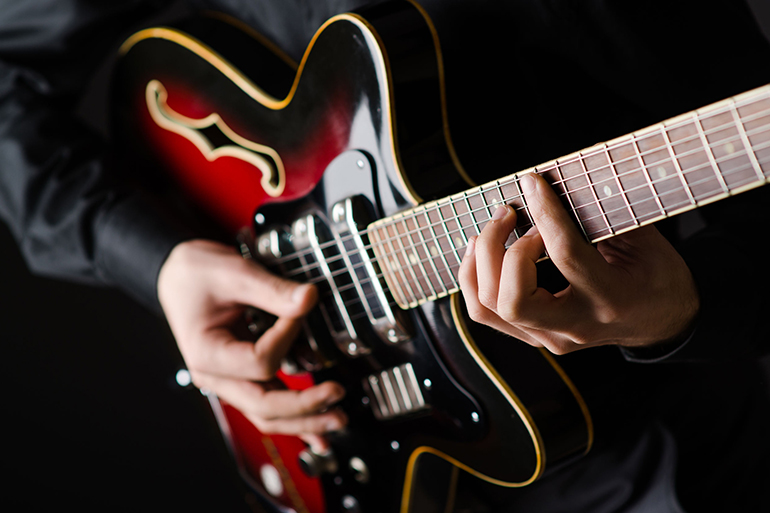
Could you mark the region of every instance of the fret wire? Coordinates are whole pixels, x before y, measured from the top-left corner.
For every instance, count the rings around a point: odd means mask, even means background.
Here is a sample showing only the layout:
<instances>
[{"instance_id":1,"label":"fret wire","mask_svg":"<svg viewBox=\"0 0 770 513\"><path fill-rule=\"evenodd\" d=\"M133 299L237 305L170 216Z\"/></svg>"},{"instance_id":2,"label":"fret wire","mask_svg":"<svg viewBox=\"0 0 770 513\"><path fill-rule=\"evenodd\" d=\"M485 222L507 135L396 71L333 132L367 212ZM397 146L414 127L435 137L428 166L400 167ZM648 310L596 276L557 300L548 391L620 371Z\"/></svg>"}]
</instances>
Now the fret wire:
<instances>
[{"instance_id":1,"label":"fret wire","mask_svg":"<svg viewBox=\"0 0 770 513\"><path fill-rule=\"evenodd\" d=\"M521 200L523 208L529 219L532 220L531 212L530 212L527 201L520 184L520 179L517 175L513 181L519 193L519 197ZM517 225L514 230L514 233L517 239L520 239L524 234L519 232L521 227Z\"/></svg>"},{"instance_id":2,"label":"fret wire","mask_svg":"<svg viewBox=\"0 0 770 513\"><path fill-rule=\"evenodd\" d=\"M730 111L736 125L745 148L748 149L747 153L757 175L759 179L764 179L765 177L760 165L756 158L756 156L753 152L753 148L747 134L742 120L736 108L735 101L731 99L730 104Z\"/></svg>"},{"instance_id":3,"label":"fret wire","mask_svg":"<svg viewBox=\"0 0 770 513\"><path fill-rule=\"evenodd\" d=\"M497 189L499 197L499 201L497 200L495 201L496 209L501 207L506 204L506 199L502 189L502 185L499 180L495 180L495 188Z\"/></svg>"},{"instance_id":4,"label":"fret wire","mask_svg":"<svg viewBox=\"0 0 770 513\"><path fill-rule=\"evenodd\" d=\"M655 148L655 149L642 153L640 151L640 155L617 161L616 164L622 163L632 159L636 159L641 156L642 157L661 150L661 148ZM770 109L766 109L742 118L748 120L753 120L766 115L770 110ZM640 138L635 136L635 134L631 134L631 137L635 139L634 143L638 145L637 141L642 141L648 138L662 133L659 128L658 131L653 132L649 135ZM552 185L556 185L578 177L571 177L564 179L560 169L558 169L555 164L552 168L557 169L562 179L553 183ZM706 131L707 134L720 131L727 127L732 126L729 124L723 124ZM714 115L718 113L725 113L729 111L729 108L721 108L708 113L710 115ZM738 139L745 141L741 135L735 136L721 140L722 143ZM766 131L770 126L767 125L752 131L752 135ZM668 127L670 129L683 126L690 121L689 120L685 122L684 121L673 124ZM699 137L700 136L689 136L677 142L679 144L690 141ZM593 156L601 153L598 151L590 154L584 154L583 157ZM737 126L744 133L748 134L743 127L741 123ZM679 155L682 157L689 155L694 152L690 151ZM578 157L565 163L579 162ZM621 144L625 144L627 141L622 141L616 145L609 148L614 148ZM320 249L325 249L330 244L322 244ZM603 166L591 171L598 171L604 168ZM750 152L749 156L756 158ZM550 166L544 170L551 170ZM582 189L575 189L573 193ZM286 258L291 258L294 256L290 255ZM761 179L762 174L757 174ZM749 143L746 147L752 147ZM749 100L744 100L744 105L747 101ZM755 169L760 169L760 173L761 173L761 168L756 168ZM346 237L341 239L345 241ZM711 143L709 146L713 146ZM672 162L676 162L674 159Z\"/></svg>"},{"instance_id":5,"label":"fret wire","mask_svg":"<svg viewBox=\"0 0 770 513\"><path fill-rule=\"evenodd\" d=\"M606 156L615 181L618 187L619 191L622 196L631 217L635 225L639 225L639 223L629 202L625 191L620 181L615 165L612 160L609 150L606 143L602 146L604 146L604 151ZM624 173L629 175L630 173Z\"/></svg>"},{"instance_id":6,"label":"fret wire","mask_svg":"<svg viewBox=\"0 0 770 513\"><path fill-rule=\"evenodd\" d=\"M579 215L577 215L577 210L572 200L569 190L558 162L557 160L554 167L555 167L562 183L564 183L564 193L573 212L578 223L580 229L584 235L585 238L588 239L588 235L586 231L582 221ZM520 194L522 192L519 187ZM523 192L522 195L523 198Z\"/></svg>"},{"instance_id":7,"label":"fret wire","mask_svg":"<svg viewBox=\"0 0 770 513\"><path fill-rule=\"evenodd\" d=\"M725 193L730 193L729 188L721 175L719 166L715 160L710 144L703 129L702 124L697 112L693 112L694 124L698 131L704 150L708 159L711 164L718 181L719 181L721 187Z\"/></svg>"},{"instance_id":8,"label":"fret wire","mask_svg":"<svg viewBox=\"0 0 770 513\"><path fill-rule=\"evenodd\" d=\"M599 208L605 223L611 235L615 233L609 222L603 207L596 193L593 183L582 155L582 153L578 153L580 163L584 172L589 188Z\"/></svg>"},{"instance_id":9,"label":"fret wire","mask_svg":"<svg viewBox=\"0 0 770 513\"><path fill-rule=\"evenodd\" d=\"M380 234L378 230L373 230L369 236L370 243L367 247L372 250L375 256L375 262L377 259L378 246L379 248L380 254L385 255L386 251L385 250L384 244L380 239ZM390 271L390 267L385 260L385 262L377 265L381 268L381 275L379 276L385 277L386 273L396 274ZM399 293L400 293L400 297L406 297L398 284L398 279L394 280ZM366 251L363 252L368 256Z\"/></svg>"},{"instance_id":10,"label":"fret wire","mask_svg":"<svg viewBox=\"0 0 770 513\"><path fill-rule=\"evenodd\" d=\"M662 126L662 131L665 143L671 157L671 160L679 176L691 204L696 205L697 203L687 183L675 153L667 130L665 125Z\"/></svg>"},{"instance_id":11,"label":"fret wire","mask_svg":"<svg viewBox=\"0 0 770 513\"><path fill-rule=\"evenodd\" d=\"M478 235L480 236L481 230L477 221L473 213L473 209L470 203L468 195L466 191L463 192L463 197L467 207L470 220Z\"/></svg>"},{"instance_id":12,"label":"fret wire","mask_svg":"<svg viewBox=\"0 0 770 513\"><path fill-rule=\"evenodd\" d=\"M393 239L387 231L387 224L385 233L387 242L392 251L391 254L385 253L386 265L392 265L388 262L395 262L396 267L403 279L403 283L409 290L409 296L404 293L404 298L409 300L409 304L413 301L417 301L417 296L412 288L412 286L399 262L395 247L393 243ZM392 226L397 236L398 232L393 224ZM395 255L394 261L388 258L393 255ZM410 295L412 299L409 299Z\"/></svg>"},{"instance_id":13,"label":"fret wire","mask_svg":"<svg viewBox=\"0 0 770 513\"><path fill-rule=\"evenodd\" d=\"M453 274L440 243L440 240L436 232L428 214L428 210L424 208L424 214L426 218L428 226L433 237L440 256L445 268L451 279L453 288L457 286L457 280ZM448 291L442 280L438 279L442 284L445 293L449 292ZM440 272L439 274L438 274L440 279Z\"/></svg>"},{"instance_id":14,"label":"fret wire","mask_svg":"<svg viewBox=\"0 0 770 513\"><path fill-rule=\"evenodd\" d=\"M662 215L668 215L667 214L654 187L653 181L650 175L646 165L643 159L635 134L632 134L632 140L635 151L635 153L638 158L639 163L647 181L650 189L655 200L660 210Z\"/></svg>"},{"instance_id":15,"label":"fret wire","mask_svg":"<svg viewBox=\"0 0 770 513\"><path fill-rule=\"evenodd\" d=\"M412 262L402 240L402 236L406 234L407 239L411 241L411 236L409 235L409 229L404 216L401 217L401 222L405 230L405 233L398 237L398 242L405 259L405 264L410 274L414 277L416 286L421 294L423 299L427 297L427 296L412 265L408 265ZM419 261L419 255L414 252L414 258ZM426 274L424 267L420 265L425 276ZM428 284L430 285L429 279Z\"/></svg>"},{"instance_id":16,"label":"fret wire","mask_svg":"<svg viewBox=\"0 0 770 513\"><path fill-rule=\"evenodd\" d=\"M440 203L437 203L437 210L447 239L448 240L453 251L457 262L461 262L461 258L460 258L452 236L450 234L447 226L446 225L446 221L442 211L441 212L441 207Z\"/></svg>"},{"instance_id":17,"label":"fret wire","mask_svg":"<svg viewBox=\"0 0 770 513\"><path fill-rule=\"evenodd\" d=\"M454 204L454 202L450 197L449 203L454 213L456 219L456 223L459 229L460 235L466 247L468 243L468 239L462 226L458 212Z\"/></svg>"},{"instance_id":18,"label":"fret wire","mask_svg":"<svg viewBox=\"0 0 770 513\"><path fill-rule=\"evenodd\" d=\"M439 272L434 263L433 258L431 258L431 253L422 234L422 230L417 222L417 212L419 208L415 210L414 218L415 226L418 226L417 232L425 251L428 262L435 272L439 282L446 293L446 288L444 285ZM430 287L434 297L438 297L438 294L433 287L431 278L427 276L427 281ZM415 255L419 260L419 254L415 248ZM425 210L423 207L423 213ZM423 267L421 263L421 267ZM423 270L425 272L424 267Z\"/></svg>"},{"instance_id":19,"label":"fret wire","mask_svg":"<svg viewBox=\"0 0 770 513\"><path fill-rule=\"evenodd\" d=\"M484 195L485 192L482 185L479 190L479 195L484 209L485 208L487 212L488 219L492 219L492 214L491 207L487 201ZM499 181L495 180L495 184Z\"/></svg>"}]
</instances>

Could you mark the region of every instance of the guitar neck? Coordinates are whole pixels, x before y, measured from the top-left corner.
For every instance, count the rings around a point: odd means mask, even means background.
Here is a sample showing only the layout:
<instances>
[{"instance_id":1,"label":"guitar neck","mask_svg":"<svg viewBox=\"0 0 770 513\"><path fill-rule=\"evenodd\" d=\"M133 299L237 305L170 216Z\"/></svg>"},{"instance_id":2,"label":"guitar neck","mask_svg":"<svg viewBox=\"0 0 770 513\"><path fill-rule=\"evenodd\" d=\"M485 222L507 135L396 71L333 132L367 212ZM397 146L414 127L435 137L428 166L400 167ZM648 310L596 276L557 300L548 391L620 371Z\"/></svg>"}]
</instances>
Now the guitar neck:
<instances>
[{"instance_id":1,"label":"guitar neck","mask_svg":"<svg viewBox=\"0 0 770 513\"><path fill-rule=\"evenodd\" d=\"M515 242L533 223L519 184L520 177L528 172L543 175L553 187L587 239L596 242L770 182L770 84L630 134L440 200L425 204L374 223L367 229L375 256L396 302L404 309L459 291L458 271L469 238L478 235L501 203L510 204L518 213L518 225L507 243Z\"/></svg>"}]
</instances>

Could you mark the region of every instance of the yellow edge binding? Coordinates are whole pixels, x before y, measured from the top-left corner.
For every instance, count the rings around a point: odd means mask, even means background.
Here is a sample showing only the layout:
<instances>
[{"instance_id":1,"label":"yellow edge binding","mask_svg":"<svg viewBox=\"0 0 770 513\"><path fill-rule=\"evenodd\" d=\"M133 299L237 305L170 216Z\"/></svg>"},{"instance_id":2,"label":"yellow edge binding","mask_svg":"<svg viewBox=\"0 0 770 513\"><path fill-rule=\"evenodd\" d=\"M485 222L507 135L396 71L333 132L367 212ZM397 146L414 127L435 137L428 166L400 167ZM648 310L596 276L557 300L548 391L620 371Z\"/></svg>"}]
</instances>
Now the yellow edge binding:
<instances>
[{"instance_id":1,"label":"yellow edge binding","mask_svg":"<svg viewBox=\"0 0 770 513\"><path fill-rule=\"evenodd\" d=\"M504 481L490 477L470 467L437 449L427 446L421 446L414 450L408 460L402 497L401 513L408 513L408 508L411 495L411 489L414 476L414 467L419 456L425 453L432 454L444 460L478 478L496 485L509 488L523 487L535 481L544 472L545 454L542 438L531 416L516 395L504 381L481 353L475 344L460 313L458 304L459 296L454 294L451 299L452 315L455 324L466 348L482 369L518 414L530 435L536 453L536 464L532 475L526 480L519 482Z\"/></svg>"},{"instance_id":2,"label":"yellow edge binding","mask_svg":"<svg viewBox=\"0 0 770 513\"><path fill-rule=\"evenodd\" d=\"M491 380L516 411L530 434L536 452L537 464L531 477L521 482L509 482L489 477L462 463L448 455L434 448L427 446L421 446L414 450L410 456L407 466L402 500L401 513L407 513L411 492L414 469L417 459L420 455L426 453L435 455L478 478L496 485L509 488L523 487L532 483L542 475L545 467L545 450L541 436L531 416L519 399L476 346L460 312L459 295L455 294L451 298L452 316L462 340L469 352ZM588 435L586 453L590 450L594 439L594 433L592 420L585 402L575 386L555 360L546 350L540 350L549 363L559 375L573 394L585 418Z\"/></svg>"},{"instance_id":3,"label":"yellow edge binding","mask_svg":"<svg viewBox=\"0 0 770 513\"><path fill-rule=\"evenodd\" d=\"M345 13L330 18L317 30L303 55L290 90L285 98L278 99L267 93L239 71L233 65L207 45L193 37L179 30L167 27L155 27L142 30L129 37L120 47L119 54L124 55L140 41L148 39L163 39L182 46L206 61L228 78L249 96L267 108L274 110L281 110L291 103L297 89L309 55L321 33L331 24L342 20L352 23L360 28L364 34L373 38L376 44L371 46L378 50L377 60L383 65L380 71L387 79L389 90L394 89L390 75L388 60L381 40L372 26L363 18L353 13ZM383 96L383 109L391 114L386 120L391 136L390 142L393 159L392 166L397 172L398 178L404 189L405 194L413 205L417 205L423 201L411 185L402 168L398 150L395 145L396 137L394 119L395 113L389 93ZM446 116L442 97L442 112L444 112L444 124L446 124ZM451 141L447 139L448 146L452 148Z\"/></svg>"},{"instance_id":4,"label":"yellow edge binding","mask_svg":"<svg viewBox=\"0 0 770 513\"><path fill-rule=\"evenodd\" d=\"M260 183L265 192L274 198L281 195L285 187L285 169L281 158L274 149L243 138L232 130L216 112L202 119L194 119L186 117L173 111L167 104L167 91L159 80L151 80L147 85L145 93L148 110L152 118L160 127L177 134L193 143L210 163L221 157L227 156L248 162L262 172L262 178ZM201 135L198 131L214 125L231 140L241 146L230 145L214 148L206 138ZM272 166L260 153L268 155L272 158L276 165L275 171Z\"/></svg>"},{"instance_id":5,"label":"yellow edge binding","mask_svg":"<svg viewBox=\"0 0 770 513\"><path fill-rule=\"evenodd\" d=\"M423 17L431 33L437 58L437 62L439 77L440 97L444 136L452 160L457 170L462 177L469 185L473 186L478 185L466 172L457 155L453 143L449 127L448 116L443 58L438 34L433 23L428 14L421 5L414 0L406 0L414 6Z\"/></svg>"}]
</instances>

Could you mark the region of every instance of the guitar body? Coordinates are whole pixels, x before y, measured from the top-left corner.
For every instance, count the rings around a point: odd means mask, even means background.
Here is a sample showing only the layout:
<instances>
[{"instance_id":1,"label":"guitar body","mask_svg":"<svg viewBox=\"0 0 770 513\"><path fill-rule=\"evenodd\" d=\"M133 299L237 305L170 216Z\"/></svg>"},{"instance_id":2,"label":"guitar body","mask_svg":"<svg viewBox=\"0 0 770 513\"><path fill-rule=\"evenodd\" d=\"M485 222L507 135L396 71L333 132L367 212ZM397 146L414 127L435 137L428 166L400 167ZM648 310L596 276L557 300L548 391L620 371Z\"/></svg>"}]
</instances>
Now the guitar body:
<instances>
[{"instance_id":1,"label":"guitar body","mask_svg":"<svg viewBox=\"0 0 770 513\"><path fill-rule=\"evenodd\" d=\"M336 16L319 30L298 67L239 23L219 17L200 18L178 28L160 27L139 32L124 44L114 86L115 134L133 164L171 178L175 189L233 234L247 227L249 254L279 274L317 283L323 300L308 318L304 335L296 344L293 369L280 374L288 387L301 387L331 378L344 384L348 394L342 405L351 418L348 430L331 435L334 464L311 476L297 462L305 447L297 438L262 434L234 408L212 397L212 405L245 478L277 510L318 513L325 511L444 511L459 469L506 487L526 486L555 466L587 452L593 439L591 421L580 395L551 356L470 321L457 294L404 311L394 304L368 249L367 225L387 215L469 187L466 174L456 157L446 125L442 71L435 33L425 14L411 2L397 0L359 13ZM445 496L437 497L420 479L426 472Z\"/></svg>"}]
</instances>

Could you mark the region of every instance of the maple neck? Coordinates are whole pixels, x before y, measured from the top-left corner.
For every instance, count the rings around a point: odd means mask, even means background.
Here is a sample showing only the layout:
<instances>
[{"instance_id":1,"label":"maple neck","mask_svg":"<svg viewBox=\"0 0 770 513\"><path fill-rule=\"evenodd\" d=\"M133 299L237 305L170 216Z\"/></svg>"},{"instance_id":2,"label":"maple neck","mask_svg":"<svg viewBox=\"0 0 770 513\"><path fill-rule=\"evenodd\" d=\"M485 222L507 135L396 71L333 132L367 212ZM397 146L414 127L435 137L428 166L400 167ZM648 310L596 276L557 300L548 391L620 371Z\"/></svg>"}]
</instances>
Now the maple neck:
<instances>
[{"instance_id":1,"label":"maple neck","mask_svg":"<svg viewBox=\"0 0 770 513\"><path fill-rule=\"evenodd\" d=\"M511 244L533 224L518 181L522 175L532 172L542 175L554 188L587 240L595 242L770 182L770 84L633 133L440 200L425 204L374 223L367 229L375 256L396 302L404 309L459 291L458 270L469 238L479 234L501 203L510 204L518 213L517 227L508 240Z\"/></svg>"}]
</instances>

